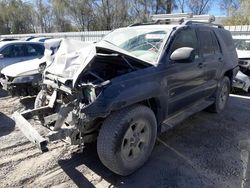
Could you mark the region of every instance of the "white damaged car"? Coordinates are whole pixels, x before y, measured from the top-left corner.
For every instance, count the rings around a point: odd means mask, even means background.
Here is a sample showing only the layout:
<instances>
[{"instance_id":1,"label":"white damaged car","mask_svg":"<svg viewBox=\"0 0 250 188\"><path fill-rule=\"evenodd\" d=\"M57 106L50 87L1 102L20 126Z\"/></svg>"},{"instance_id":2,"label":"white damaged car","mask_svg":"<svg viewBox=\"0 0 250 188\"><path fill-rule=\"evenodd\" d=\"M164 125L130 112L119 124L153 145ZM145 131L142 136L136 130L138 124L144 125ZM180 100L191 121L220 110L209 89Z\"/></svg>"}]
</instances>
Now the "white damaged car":
<instances>
[{"instance_id":1,"label":"white damaged car","mask_svg":"<svg viewBox=\"0 0 250 188\"><path fill-rule=\"evenodd\" d=\"M240 70L236 76L233 84L234 88L242 89L243 90L247 92L250 90L250 36L244 35L241 35L237 36L233 36L237 53L238 54Z\"/></svg>"}]
</instances>

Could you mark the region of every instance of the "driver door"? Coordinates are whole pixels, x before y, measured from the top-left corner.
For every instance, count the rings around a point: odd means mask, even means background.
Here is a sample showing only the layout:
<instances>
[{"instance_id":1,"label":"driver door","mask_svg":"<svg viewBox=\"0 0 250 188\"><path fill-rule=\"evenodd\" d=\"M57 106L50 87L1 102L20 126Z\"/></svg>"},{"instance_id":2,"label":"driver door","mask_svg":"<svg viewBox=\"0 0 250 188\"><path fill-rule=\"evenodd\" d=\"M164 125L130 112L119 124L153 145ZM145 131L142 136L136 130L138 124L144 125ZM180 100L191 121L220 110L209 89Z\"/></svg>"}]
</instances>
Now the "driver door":
<instances>
[{"instance_id":1,"label":"driver door","mask_svg":"<svg viewBox=\"0 0 250 188\"><path fill-rule=\"evenodd\" d=\"M173 42L170 49L170 55L177 49L183 47L189 47L194 48L195 57L192 62L179 62L170 60L170 63L167 69L168 69L167 84L168 82L168 115L176 113L189 106L193 104L204 97L205 95L204 85L206 81L205 71L202 65L202 58L200 57L199 46L197 35L195 29L191 28L184 28L176 34Z\"/></svg>"}]
</instances>

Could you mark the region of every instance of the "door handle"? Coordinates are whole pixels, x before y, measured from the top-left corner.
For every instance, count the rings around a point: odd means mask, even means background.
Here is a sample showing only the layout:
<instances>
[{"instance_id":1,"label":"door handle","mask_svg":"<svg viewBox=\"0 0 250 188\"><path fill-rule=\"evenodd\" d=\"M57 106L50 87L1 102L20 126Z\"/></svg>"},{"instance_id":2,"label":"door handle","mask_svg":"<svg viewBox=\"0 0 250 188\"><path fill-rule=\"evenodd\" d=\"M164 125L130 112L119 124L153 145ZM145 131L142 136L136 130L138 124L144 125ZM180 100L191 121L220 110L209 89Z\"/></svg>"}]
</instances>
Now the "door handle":
<instances>
[{"instance_id":1,"label":"door handle","mask_svg":"<svg viewBox=\"0 0 250 188\"><path fill-rule=\"evenodd\" d=\"M224 60L222 59L224 58L220 57L219 56L218 61L222 62Z\"/></svg>"},{"instance_id":2,"label":"door handle","mask_svg":"<svg viewBox=\"0 0 250 188\"><path fill-rule=\"evenodd\" d=\"M200 68L202 68L206 67L206 64L202 62L198 64L199 69Z\"/></svg>"}]
</instances>

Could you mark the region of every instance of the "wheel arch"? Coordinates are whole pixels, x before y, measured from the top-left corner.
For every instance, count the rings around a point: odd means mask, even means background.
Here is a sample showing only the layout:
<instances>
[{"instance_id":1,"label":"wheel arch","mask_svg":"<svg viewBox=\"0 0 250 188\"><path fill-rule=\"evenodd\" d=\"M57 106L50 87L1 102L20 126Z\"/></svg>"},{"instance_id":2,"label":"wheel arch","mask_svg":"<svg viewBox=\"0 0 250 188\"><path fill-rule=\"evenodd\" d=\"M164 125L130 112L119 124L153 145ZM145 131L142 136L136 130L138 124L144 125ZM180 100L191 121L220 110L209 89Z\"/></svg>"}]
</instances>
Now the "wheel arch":
<instances>
[{"instance_id":1,"label":"wheel arch","mask_svg":"<svg viewBox=\"0 0 250 188\"><path fill-rule=\"evenodd\" d=\"M161 129L161 122L163 121L164 117L163 107L162 109L161 107L161 103L159 99L154 97L152 98L151 98L144 100L138 103L141 104L142 104L146 106L152 110L156 118L157 124L157 132L160 133Z\"/></svg>"}]
</instances>

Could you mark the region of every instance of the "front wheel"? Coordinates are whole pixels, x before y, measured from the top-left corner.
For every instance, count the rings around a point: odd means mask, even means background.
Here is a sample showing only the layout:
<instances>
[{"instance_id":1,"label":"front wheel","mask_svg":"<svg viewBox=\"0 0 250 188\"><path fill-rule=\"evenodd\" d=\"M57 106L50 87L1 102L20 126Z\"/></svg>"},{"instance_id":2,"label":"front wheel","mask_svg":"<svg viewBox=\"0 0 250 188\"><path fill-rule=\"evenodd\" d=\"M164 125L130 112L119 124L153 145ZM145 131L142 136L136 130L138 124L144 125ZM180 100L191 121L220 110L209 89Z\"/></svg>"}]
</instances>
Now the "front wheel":
<instances>
[{"instance_id":1,"label":"front wheel","mask_svg":"<svg viewBox=\"0 0 250 188\"><path fill-rule=\"evenodd\" d=\"M224 77L220 82L219 86L216 92L215 99L215 100L214 104L208 109L213 112L218 113L224 110L225 107L227 103L229 97L230 89L230 81L228 77Z\"/></svg>"},{"instance_id":2,"label":"front wheel","mask_svg":"<svg viewBox=\"0 0 250 188\"><path fill-rule=\"evenodd\" d=\"M104 165L112 171L120 175L129 175L144 164L149 157L151 153L155 143L157 132L157 125L155 116L152 110L146 106L140 105L135 105L137 106L132 106L113 113L105 120L101 128L97 141L97 151L100 159Z\"/></svg>"}]
</instances>

